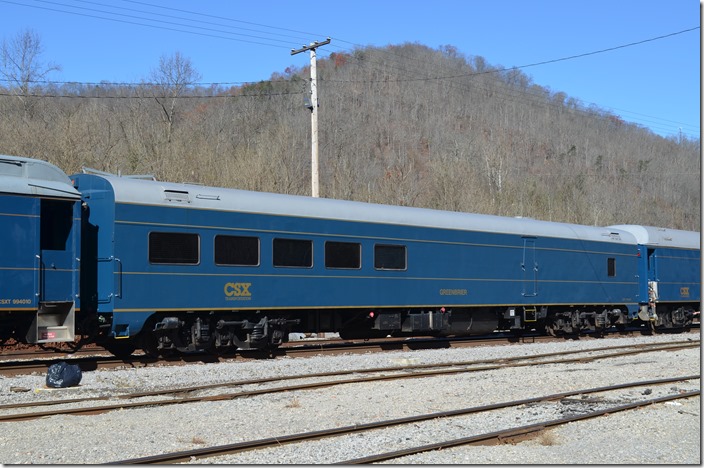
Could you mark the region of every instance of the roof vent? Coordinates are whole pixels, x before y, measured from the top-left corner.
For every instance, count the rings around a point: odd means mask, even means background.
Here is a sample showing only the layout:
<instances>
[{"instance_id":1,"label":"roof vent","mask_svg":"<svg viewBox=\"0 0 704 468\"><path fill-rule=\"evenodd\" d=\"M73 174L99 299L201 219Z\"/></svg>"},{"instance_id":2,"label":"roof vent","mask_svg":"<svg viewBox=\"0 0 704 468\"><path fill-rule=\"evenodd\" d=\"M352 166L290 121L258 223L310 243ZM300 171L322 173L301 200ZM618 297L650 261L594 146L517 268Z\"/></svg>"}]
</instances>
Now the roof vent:
<instances>
[{"instance_id":1,"label":"roof vent","mask_svg":"<svg viewBox=\"0 0 704 468\"><path fill-rule=\"evenodd\" d=\"M180 203L190 203L189 191L172 190L164 189L164 197L165 201Z\"/></svg>"}]
</instances>

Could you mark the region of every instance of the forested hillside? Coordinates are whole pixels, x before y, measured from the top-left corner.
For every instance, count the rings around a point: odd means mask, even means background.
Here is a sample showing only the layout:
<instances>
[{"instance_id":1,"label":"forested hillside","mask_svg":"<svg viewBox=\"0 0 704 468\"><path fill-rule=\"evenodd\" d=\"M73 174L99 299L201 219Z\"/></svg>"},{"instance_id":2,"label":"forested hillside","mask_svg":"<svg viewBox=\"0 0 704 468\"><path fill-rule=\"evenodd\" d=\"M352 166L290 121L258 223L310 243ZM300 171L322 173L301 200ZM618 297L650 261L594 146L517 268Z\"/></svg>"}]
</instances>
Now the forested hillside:
<instances>
[{"instance_id":1,"label":"forested hillside","mask_svg":"<svg viewBox=\"0 0 704 468\"><path fill-rule=\"evenodd\" d=\"M334 54L318 62L320 154L320 193L324 197L601 225L631 223L700 230L700 140L664 138L598 108L584 106L578 99L550 90L549 83L536 84L522 70L501 70L480 57L467 58L450 45L434 49L416 43L395 46L358 48L349 54ZM106 84L54 84L38 80L0 81L0 153L46 159L71 174L85 166L114 173L150 173L163 180L305 195L310 194L310 112L303 104L309 90L309 69L289 68L261 83L238 86L200 85L196 64L178 54L161 62L139 87Z\"/></svg>"}]
</instances>

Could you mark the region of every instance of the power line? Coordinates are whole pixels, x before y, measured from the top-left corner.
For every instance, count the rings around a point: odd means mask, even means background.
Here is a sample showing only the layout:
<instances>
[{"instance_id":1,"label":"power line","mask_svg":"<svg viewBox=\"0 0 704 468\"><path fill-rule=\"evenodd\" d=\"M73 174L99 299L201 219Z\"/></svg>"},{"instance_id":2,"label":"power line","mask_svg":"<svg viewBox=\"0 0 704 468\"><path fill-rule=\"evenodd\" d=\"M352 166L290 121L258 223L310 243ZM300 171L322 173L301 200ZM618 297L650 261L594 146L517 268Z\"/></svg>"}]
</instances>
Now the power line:
<instances>
[{"instance_id":1,"label":"power line","mask_svg":"<svg viewBox=\"0 0 704 468\"><path fill-rule=\"evenodd\" d=\"M27 80L26 83L33 84L58 85L100 86L130 87L161 86L161 84L152 82L111 82L107 81L93 82L66 81L44 80ZM260 80L262 81L239 82L195 82L190 84L190 86L216 87L225 86L237 86L254 85L264 83L278 83L278 80ZM14 80L0 78L0 82L13 83L17 81Z\"/></svg>"},{"instance_id":2,"label":"power line","mask_svg":"<svg viewBox=\"0 0 704 468\"><path fill-rule=\"evenodd\" d=\"M109 8L146 14L147 15L169 18L210 25L234 29L278 36L299 40L304 39L300 36L294 36L286 34L271 32L265 32L260 30L225 24L217 22L201 20L180 16L155 13L145 10L117 6L89 0L72 0L75 2L94 5ZM232 22L237 20L209 15L202 15ZM140 2L131 2L158 8L164 8L158 6ZM107 11L100 10L95 11L111 14L118 14ZM66 6L72 8L82 8L71 5L64 4L61 6ZM145 18L136 17L141 19L145 19L149 21L159 21L144 17ZM46 2L46 0L34 0L46 3L57 3L55 2ZM186 12L190 14L199 14L194 12L188 12L184 10L175 10ZM223 31L229 34L237 34L226 31ZM269 38L263 38L259 36L252 37L258 37L269 40ZM183 26L192 27L188 25Z\"/></svg>"},{"instance_id":3,"label":"power line","mask_svg":"<svg viewBox=\"0 0 704 468\"><path fill-rule=\"evenodd\" d=\"M695 27L668 34L630 43L590 52L570 56L557 59L549 60L510 68L518 68L518 69L548 64L563 61L575 59L598 54L643 44L645 43L663 39L700 29L700 26Z\"/></svg>"},{"instance_id":4,"label":"power line","mask_svg":"<svg viewBox=\"0 0 704 468\"><path fill-rule=\"evenodd\" d=\"M212 33L193 31L167 26L163 26L141 23L136 21L100 16L93 14L83 13L42 6L24 4L9 0L0 0L0 2L10 4L44 10L57 12L79 16L94 18L121 23L142 26L151 28L184 33L201 36L267 46L272 47L290 49L291 41L255 36L190 25L168 21L152 19L117 13L110 12L82 7L60 4L46 0L34 0L34 1L66 7L99 12L105 14L135 18L142 20L174 25L203 30L228 34L255 38L283 43L288 45L280 45L245 39L230 37Z\"/></svg>"},{"instance_id":5,"label":"power line","mask_svg":"<svg viewBox=\"0 0 704 468\"><path fill-rule=\"evenodd\" d=\"M25 93L16 93L0 92L0 97L19 97L42 98L56 98L79 99L113 99L117 100L122 99L190 99L227 99L251 97L271 97L278 96L299 95L304 93L304 91L288 92L247 93L235 94L199 95L181 95L177 96L155 95L142 95L118 96L110 95L96 96L73 94L65 94L49 93L45 94Z\"/></svg>"},{"instance_id":6,"label":"power line","mask_svg":"<svg viewBox=\"0 0 704 468\"><path fill-rule=\"evenodd\" d=\"M463 83L447 80L452 86L462 92L466 92L477 89L492 93L501 99L554 108L558 110L578 111L586 117L597 118L605 117L594 110L567 108L563 105L546 101L546 96L504 86L500 81L494 82L490 88L477 83ZM90 87L105 86L110 86L134 88L146 88L160 86L151 82L132 83L124 82L76 82L66 81L32 80L30 84L61 85L74 85ZM27 97L44 98L108 99L150 99L154 96L91 96L71 94L48 93L40 94L35 93L26 95ZM256 82L202 82L192 83L189 87L207 86L211 87L256 85L267 84L290 84L290 81L267 80ZM244 94L236 95L185 95L176 98L183 99L203 99L212 98L274 96L303 94L304 90L296 92ZM672 130L672 125L663 127L657 120L674 123L677 128L681 127L694 129L696 127L674 121L670 121L650 116L646 116L656 120L644 120L650 122L650 127L666 130ZM23 94L0 93L0 96L17 96ZM695 135L696 130L685 131L688 137ZM612 112L618 109L605 109L599 108L599 111ZM12 80L0 79L0 82L12 83ZM380 80L365 80L371 83L380 83ZM346 80L326 80L332 82L346 82ZM357 80L354 82L366 82L363 80ZM388 80L389 83L397 80ZM409 80L400 80L401 83ZM404 69L400 71L409 71Z\"/></svg>"},{"instance_id":7,"label":"power line","mask_svg":"<svg viewBox=\"0 0 704 468\"><path fill-rule=\"evenodd\" d=\"M32 5L22 4L8 0L0 0L1 2L58 12L118 22L203 36L282 48L286 46L230 37L211 33L220 33L290 44L283 40L210 28L175 22L76 6L49 0L35 0L33 1L67 8L71 8L134 19L161 23L169 26L161 26L126 20ZM224 21L243 24L285 32L285 34L235 26L178 16L151 12L132 8L120 7L89 0L73 0L77 2L148 15L242 30L283 37L298 38L287 33L310 35L312 33L250 22L222 16L201 13L194 11L161 6L146 2L134 0L121 0L125 2L153 8ZM497 73L560 62L608 52L638 45L674 36L699 29L699 26L638 41L589 52L507 68L493 68L485 71L441 76L417 76L417 72L401 66L396 68L405 74L416 75L416 77L379 80L380 82L423 81L442 80L449 81L461 89L467 89L465 85L451 80L491 73ZM521 93L531 98L540 97L528 92L515 89L503 93L512 99L517 99ZM382 53L406 60L409 58L391 51L380 49ZM232 82L230 83L202 83L210 85L240 85L245 83ZM202 30L206 33L170 27L177 26ZM336 41L356 46L360 45L336 37ZM695 127L684 123L677 123L678 127ZM77 82L54 82L67 84ZM620 110L624 112L635 114L635 112ZM356 80L338 80L342 82ZM369 80L363 80L367 82L374 82Z\"/></svg>"},{"instance_id":8,"label":"power line","mask_svg":"<svg viewBox=\"0 0 704 468\"><path fill-rule=\"evenodd\" d=\"M426 76L411 78L382 79L377 81L386 83L408 81L429 81L442 80L456 83L452 80L460 78L468 78L486 74L508 72L513 70L569 60L602 53L634 46L682 34L696 30L701 28L699 26L659 36L595 51L539 62L513 67L492 68L481 72L472 72L448 75L430 76ZM516 89L511 89L509 93L515 99L516 93L523 94L532 98L534 97L543 98L529 92ZM674 122L679 127L685 126L693 129L698 127L680 122ZM371 80L328 80L328 81L351 82L369 81ZM405 59L409 58L391 51L386 52ZM638 115L637 113L626 110L619 111ZM658 125L648 125L657 129ZM409 70L404 70L410 73L417 74ZM355 55L350 55L351 58L356 59ZM640 121L649 122L645 118ZM457 83L460 86L464 87L461 83ZM671 129L671 125L665 129ZM549 106L554 104L546 103ZM418 59L410 58L417 61ZM666 119L659 120L667 121ZM650 116L655 119L658 118Z\"/></svg>"},{"instance_id":9,"label":"power line","mask_svg":"<svg viewBox=\"0 0 704 468\"><path fill-rule=\"evenodd\" d=\"M175 11L206 17L223 20L256 26L301 34L305 34L307 36L315 35L316 36L325 36L321 34L314 34L307 32L294 30L285 28L275 27L258 23L250 22L221 16L206 14L198 12L162 6L135 0L121 0L125 2L143 5L161 9ZM79 2L84 0L75 0Z\"/></svg>"},{"instance_id":10,"label":"power line","mask_svg":"<svg viewBox=\"0 0 704 468\"><path fill-rule=\"evenodd\" d=\"M474 76L497 73L543 65L565 61L608 52L662 39L700 29L700 26L691 28L673 33L626 44L590 52L538 62L518 66L497 68L492 69L479 72L466 73L451 75L404 79L388 80L379 80L382 81L425 81L442 80Z\"/></svg>"}]
</instances>

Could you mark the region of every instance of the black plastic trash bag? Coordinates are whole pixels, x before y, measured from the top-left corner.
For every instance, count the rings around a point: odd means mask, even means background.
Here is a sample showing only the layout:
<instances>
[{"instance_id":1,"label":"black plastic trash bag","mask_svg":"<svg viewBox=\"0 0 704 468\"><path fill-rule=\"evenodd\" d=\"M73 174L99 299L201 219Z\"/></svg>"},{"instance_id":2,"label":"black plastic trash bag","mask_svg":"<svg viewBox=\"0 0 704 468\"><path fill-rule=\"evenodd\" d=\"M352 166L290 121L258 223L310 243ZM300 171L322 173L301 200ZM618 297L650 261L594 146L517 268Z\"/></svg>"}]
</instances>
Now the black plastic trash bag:
<instances>
[{"instance_id":1,"label":"black plastic trash bag","mask_svg":"<svg viewBox=\"0 0 704 468\"><path fill-rule=\"evenodd\" d=\"M74 364L69 364L63 361L49 366L46 378L46 386L54 388L64 388L78 385L80 382L82 377L82 373L79 366Z\"/></svg>"}]
</instances>

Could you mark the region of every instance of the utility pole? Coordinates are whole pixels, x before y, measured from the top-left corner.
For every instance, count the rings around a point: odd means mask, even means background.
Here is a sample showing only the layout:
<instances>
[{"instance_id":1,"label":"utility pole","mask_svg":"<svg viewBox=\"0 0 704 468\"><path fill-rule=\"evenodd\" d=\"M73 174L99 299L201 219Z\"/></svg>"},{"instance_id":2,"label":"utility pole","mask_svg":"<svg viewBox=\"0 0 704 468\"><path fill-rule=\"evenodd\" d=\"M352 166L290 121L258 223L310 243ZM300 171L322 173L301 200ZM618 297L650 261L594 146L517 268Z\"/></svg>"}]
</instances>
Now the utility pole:
<instances>
[{"instance_id":1,"label":"utility pole","mask_svg":"<svg viewBox=\"0 0 704 468\"><path fill-rule=\"evenodd\" d=\"M319 197L319 170L318 147L318 109L317 86L316 53L316 48L331 43L329 36L325 41L321 42L316 41L307 46L303 46L301 49L291 50L291 56L305 51L310 50L311 72L311 99L309 108L311 112L312 157L311 160L311 169L312 173L311 180L312 197Z\"/></svg>"}]
</instances>

